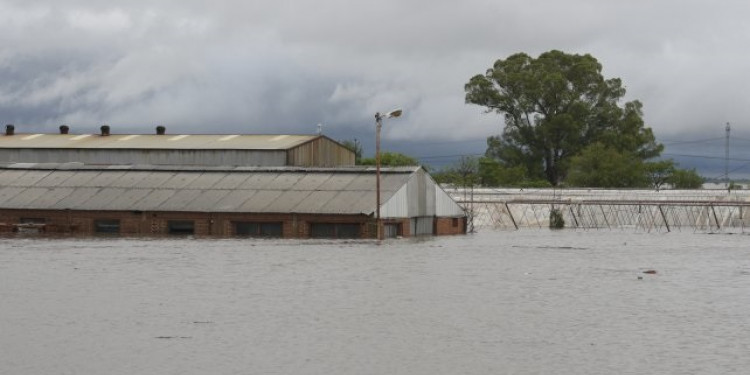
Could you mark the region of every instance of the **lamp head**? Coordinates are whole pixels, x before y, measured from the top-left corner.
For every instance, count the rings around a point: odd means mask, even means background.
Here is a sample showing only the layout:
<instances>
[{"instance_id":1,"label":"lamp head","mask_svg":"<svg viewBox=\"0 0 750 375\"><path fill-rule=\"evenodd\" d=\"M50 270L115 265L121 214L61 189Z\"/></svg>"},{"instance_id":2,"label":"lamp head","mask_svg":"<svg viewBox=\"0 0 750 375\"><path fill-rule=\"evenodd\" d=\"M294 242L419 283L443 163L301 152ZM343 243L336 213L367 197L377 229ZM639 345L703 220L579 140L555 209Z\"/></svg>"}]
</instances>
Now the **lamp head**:
<instances>
[{"instance_id":1,"label":"lamp head","mask_svg":"<svg viewBox=\"0 0 750 375\"><path fill-rule=\"evenodd\" d=\"M388 113L387 113L385 117L392 118L396 117L400 117L402 113L402 109L399 108Z\"/></svg>"}]
</instances>

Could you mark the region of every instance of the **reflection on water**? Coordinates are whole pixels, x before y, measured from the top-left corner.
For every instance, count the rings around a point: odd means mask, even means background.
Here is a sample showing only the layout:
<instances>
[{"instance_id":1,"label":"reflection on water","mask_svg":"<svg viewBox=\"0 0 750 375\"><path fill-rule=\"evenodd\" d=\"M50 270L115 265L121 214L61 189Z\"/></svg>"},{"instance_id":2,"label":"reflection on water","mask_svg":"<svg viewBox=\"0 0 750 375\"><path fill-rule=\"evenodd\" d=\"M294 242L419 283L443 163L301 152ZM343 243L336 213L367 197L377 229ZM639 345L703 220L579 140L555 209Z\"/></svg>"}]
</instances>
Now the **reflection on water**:
<instances>
[{"instance_id":1,"label":"reflection on water","mask_svg":"<svg viewBox=\"0 0 750 375\"><path fill-rule=\"evenodd\" d=\"M0 238L0 368L11 374L141 374L164 373L199 374L604 374L616 373L713 374L745 373L750 364L750 252L746 235L664 234L637 234L616 232L520 231L516 232L488 232L458 237L388 241L380 245L370 241L220 240L168 238L156 239L76 239Z\"/></svg>"}]
</instances>

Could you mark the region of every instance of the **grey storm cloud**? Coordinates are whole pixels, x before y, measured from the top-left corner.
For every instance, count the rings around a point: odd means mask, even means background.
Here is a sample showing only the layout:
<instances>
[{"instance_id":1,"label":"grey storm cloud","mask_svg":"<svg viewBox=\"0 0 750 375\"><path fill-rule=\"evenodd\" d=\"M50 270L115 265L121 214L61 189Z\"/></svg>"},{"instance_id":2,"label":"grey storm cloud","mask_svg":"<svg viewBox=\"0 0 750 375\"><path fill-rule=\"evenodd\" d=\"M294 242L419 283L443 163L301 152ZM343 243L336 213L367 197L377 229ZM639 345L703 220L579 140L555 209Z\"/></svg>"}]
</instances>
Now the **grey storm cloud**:
<instances>
[{"instance_id":1,"label":"grey storm cloud","mask_svg":"<svg viewBox=\"0 0 750 375\"><path fill-rule=\"evenodd\" d=\"M603 64L606 77L622 77L630 98L643 101L647 124L660 138L715 130L718 135L726 121L744 125L750 116L746 87L750 86L750 76L744 74L750 59L742 49L750 40L750 27L743 22L750 5L740 1L629 1L573 0L569 1L467 0L459 3L418 0L345 1L341 0L295 1L132 1L117 3L94 1L0 1L0 120L25 128L48 132L63 123L90 130L105 122L122 131L143 131L158 123L187 132L310 133L322 122L327 132L356 133L372 126L374 112L402 107L406 116L383 130L386 140L456 141L481 139L502 130L501 116L484 113L480 107L465 104L463 86L472 75L483 73L495 60L522 51L535 56L550 49L592 54Z\"/></svg>"}]
</instances>

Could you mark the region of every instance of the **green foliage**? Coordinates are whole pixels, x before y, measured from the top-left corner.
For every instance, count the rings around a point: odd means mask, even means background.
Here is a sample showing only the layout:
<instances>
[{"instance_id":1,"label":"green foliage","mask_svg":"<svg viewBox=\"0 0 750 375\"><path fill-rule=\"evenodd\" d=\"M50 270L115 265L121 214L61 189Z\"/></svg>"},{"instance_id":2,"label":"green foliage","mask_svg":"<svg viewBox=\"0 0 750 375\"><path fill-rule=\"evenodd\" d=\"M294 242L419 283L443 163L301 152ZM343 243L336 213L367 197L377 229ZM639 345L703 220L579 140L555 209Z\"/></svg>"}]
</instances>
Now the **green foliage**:
<instances>
[{"instance_id":1,"label":"green foliage","mask_svg":"<svg viewBox=\"0 0 750 375\"><path fill-rule=\"evenodd\" d=\"M565 225L565 221L562 213L560 209L554 208L550 210L550 212L549 225L550 229L563 229Z\"/></svg>"},{"instance_id":2,"label":"green foliage","mask_svg":"<svg viewBox=\"0 0 750 375\"><path fill-rule=\"evenodd\" d=\"M644 172L650 184L654 189L658 190L665 184L669 182L669 180L676 170L674 162L671 160L661 160L663 161L648 162L644 163Z\"/></svg>"},{"instance_id":3,"label":"green foliage","mask_svg":"<svg viewBox=\"0 0 750 375\"><path fill-rule=\"evenodd\" d=\"M410 156L400 153L396 152L382 152L380 155L380 159L381 166L418 166L419 162L414 158ZM359 165L376 165L376 161L374 157L372 158L361 158Z\"/></svg>"},{"instance_id":4,"label":"green foliage","mask_svg":"<svg viewBox=\"0 0 750 375\"><path fill-rule=\"evenodd\" d=\"M363 149L361 143L359 143L357 139L353 139L355 140L348 140L340 141L339 143L350 150L355 153L355 164L360 164L362 157L362 153Z\"/></svg>"},{"instance_id":5,"label":"green foliage","mask_svg":"<svg viewBox=\"0 0 750 375\"><path fill-rule=\"evenodd\" d=\"M524 168L519 166L509 168L505 167L496 160L488 157L483 157L478 160L478 172L480 184L484 186L519 186L526 182L525 172Z\"/></svg>"},{"instance_id":6,"label":"green foliage","mask_svg":"<svg viewBox=\"0 0 750 375\"><path fill-rule=\"evenodd\" d=\"M595 143L582 151L580 155L573 157L571 162L569 175L566 181L569 186L588 187L621 188L647 187L649 182L644 171L644 163L633 155L621 153L600 143Z\"/></svg>"},{"instance_id":7,"label":"green foliage","mask_svg":"<svg viewBox=\"0 0 750 375\"><path fill-rule=\"evenodd\" d=\"M695 169L685 170L687 169L676 169L668 179L668 183L671 184L674 189L701 189L704 182L704 178L697 173Z\"/></svg>"},{"instance_id":8,"label":"green foliage","mask_svg":"<svg viewBox=\"0 0 750 375\"><path fill-rule=\"evenodd\" d=\"M476 158L468 156L462 156L457 164L445 169L440 172L430 174L436 182L443 184L451 184L456 186L469 187L475 186L481 183L478 173L479 164Z\"/></svg>"},{"instance_id":9,"label":"green foliage","mask_svg":"<svg viewBox=\"0 0 750 375\"><path fill-rule=\"evenodd\" d=\"M545 180L531 180L526 177L524 168L520 167L505 167L496 160L488 157L473 158L464 156L456 165L431 174L435 181L442 184L451 184L457 186L465 186L478 185L492 187L497 187L501 186L510 187L534 187L539 188L552 186Z\"/></svg>"},{"instance_id":10,"label":"green foliage","mask_svg":"<svg viewBox=\"0 0 750 375\"><path fill-rule=\"evenodd\" d=\"M553 50L542 54L535 59L523 53L514 54L504 60L499 60L483 75L474 76L465 86L466 102L486 107L488 112L497 112L504 116L506 126L501 136L488 137L487 156L495 159L508 168L522 167L528 180L545 179L555 186L567 177L571 159L580 154L588 146L597 142L623 155L641 160L658 156L664 147L656 143L651 129L645 127L642 118L642 105L636 101L625 103L623 107L617 105L626 93L619 79L605 79L601 73L602 67L592 55L575 55Z\"/></svg>"}]
</instances>

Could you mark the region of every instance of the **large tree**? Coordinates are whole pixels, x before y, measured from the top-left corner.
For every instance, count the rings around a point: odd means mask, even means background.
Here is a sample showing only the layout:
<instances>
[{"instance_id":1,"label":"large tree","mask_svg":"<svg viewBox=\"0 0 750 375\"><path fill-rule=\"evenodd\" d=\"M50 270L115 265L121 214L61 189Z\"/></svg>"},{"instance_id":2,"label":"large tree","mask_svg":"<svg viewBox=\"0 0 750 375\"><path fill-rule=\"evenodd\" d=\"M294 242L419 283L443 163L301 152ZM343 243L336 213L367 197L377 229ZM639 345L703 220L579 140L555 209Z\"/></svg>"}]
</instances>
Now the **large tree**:
<instances>
[{"instance_id":1,"label":"large tree","mask_svg":"<svg viewBox=\"0 0 750 375\"><path fill-rule=\"evenodd\" d=\"M626 92L619 78L606 79L602 76L600 63L590 55L576 55L554 50L541 54L537 59L522 53L514 54L503 60L499 60L483 75L475 75L465 86L467 103L485 106L488 112L497 112L505 117L505 127L501 135L488 137L487 156L494 158L507 167L524 166L528 179L543 178L556 185L566 178L570 160L588 146L597 143L623 154L642 160L658 156L664 147L656 143L651 129L644 126L641 103L636 100L619 105Z\"/></svg>"}]
</instances>

